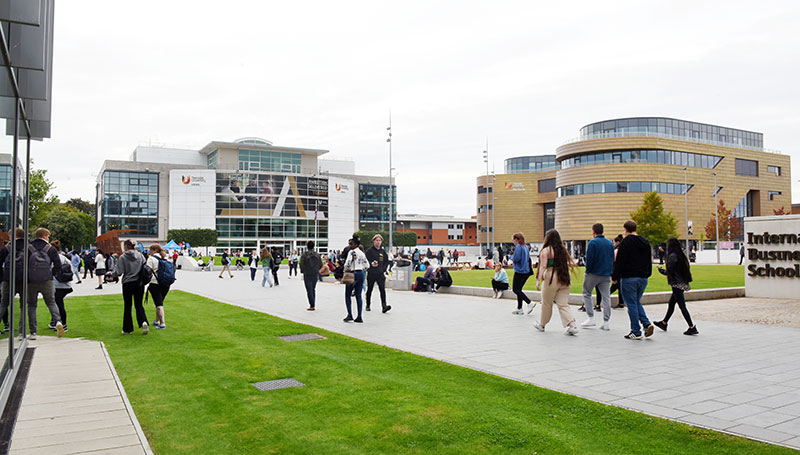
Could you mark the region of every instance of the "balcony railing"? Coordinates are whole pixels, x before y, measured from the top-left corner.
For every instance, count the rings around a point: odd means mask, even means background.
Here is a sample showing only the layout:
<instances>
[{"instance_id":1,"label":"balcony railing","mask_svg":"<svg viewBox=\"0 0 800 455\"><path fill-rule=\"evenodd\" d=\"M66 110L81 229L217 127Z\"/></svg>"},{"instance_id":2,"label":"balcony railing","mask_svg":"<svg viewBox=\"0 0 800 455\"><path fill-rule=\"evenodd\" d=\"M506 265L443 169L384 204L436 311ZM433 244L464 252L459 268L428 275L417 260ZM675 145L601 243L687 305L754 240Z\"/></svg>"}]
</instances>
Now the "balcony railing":
<instances>
[{"instance_id":1,"label":"balcony railing","mask_svg":"<svg viewBox=\"0 0 800 455\"><path fill-rule=\"evenodd\" d=\"M705 139L686 136L675 135L657 132L626 131L622 132L616 131L605 133L595 133L570 139L564 142L563 145L584 141L596 139L616 138L625 137L654 137L684 141L706 144L725 147L730 147L764 152L778 154L783 154L780 151L766 148L726 142L717 141Z\"/></svg>"}]
</instances>

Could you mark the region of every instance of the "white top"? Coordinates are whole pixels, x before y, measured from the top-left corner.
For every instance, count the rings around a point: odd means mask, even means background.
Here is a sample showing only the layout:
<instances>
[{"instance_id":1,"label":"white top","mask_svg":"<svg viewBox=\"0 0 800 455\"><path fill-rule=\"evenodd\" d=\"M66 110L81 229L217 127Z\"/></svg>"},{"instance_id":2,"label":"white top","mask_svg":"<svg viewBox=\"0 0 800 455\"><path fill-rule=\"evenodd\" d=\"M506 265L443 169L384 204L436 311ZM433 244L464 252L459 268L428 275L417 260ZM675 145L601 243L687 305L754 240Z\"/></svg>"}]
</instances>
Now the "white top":
<instances>
[{"instance_id":1,"label":"white top","mask_svg":"<svg viewBox=\"0 0 800 455\"><path fill-rule=\"evenodd\" d=\"M146 261L146 265L152 269L153 273L152 277L150 281L151 284L158 284L157 277L159 262L155 255L150 255Z\"/></svg>"},{"instance_id":2,"label":"white top","mask_svg":"<svg viewBox=\"0 0 800 455\"><path fill-rule=\"evenodd\" d=\"M251 255L249 259L250 264L249 265L250 269L258 269L259 262L260 262L258 257L253 255Z\"/></svg>"},{"instance_id":3,"label":"white top","mask_svg":"<svg viewBox=\"0 0 800 455\"><path fill-rule=\"evenodd\" d=\"M104 256L98 253L95 257L95 264L97 269L105 269L106 265L105 258Z\"/></svg>"},{"instance_id":4,"label":"white top","mask_svg":"<svg viewBox=\"0 0 800 455\"><path fill-rule=\"evenodd\" d=\"M349 250L347 259L345 263L345 271L351 271L366 270L370 267L364 252L359 248Z\"/></svg>"}]
</instances>

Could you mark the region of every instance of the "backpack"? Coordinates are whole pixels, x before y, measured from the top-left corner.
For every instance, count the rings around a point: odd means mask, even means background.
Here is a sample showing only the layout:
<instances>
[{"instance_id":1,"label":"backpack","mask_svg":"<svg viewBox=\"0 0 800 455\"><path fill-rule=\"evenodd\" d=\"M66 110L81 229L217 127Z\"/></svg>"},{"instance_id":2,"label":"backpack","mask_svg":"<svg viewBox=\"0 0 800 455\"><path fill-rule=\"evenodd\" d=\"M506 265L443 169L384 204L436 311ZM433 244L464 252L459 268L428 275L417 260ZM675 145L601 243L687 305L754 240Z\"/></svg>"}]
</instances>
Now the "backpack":
<instances>
[{"instance_id":1,"label":"backpack","mask_svg":"<svg viewBox=\"0 0 800 455\"><path fill-rule=\"evenodd\" d=\"M73 274L72 270L71 263L66 263L62 261L61 266L56 268L55 279L61 283L67 283L71 282L73 278Z\"/></svg>"},{"instance_id":2,"label":"backpack","mask_svg":"<svg viewBox=\"0 0 800 455\"><path fill-rule=\"evenodd\" d=\"M304 275L307 274L311 275L314 274L318 274L323 267L321 259L316 253L308 252L305 253L306 259L304 262L305 266L305 270L300 270Z\"/></svg>"},{"instance_id":3,"label":"backpack","mask_svg":"<svg viewBox=\"0 0 800 455\"><path fill-rule=\"evenodd\" d=\"M156 278L159 285L168 286L175 282L175 274L174 265L170 262L164 259L158 259L158 269Z\"/></svg>"},{"instance_id":4,"label":"backpack","mask_svg":"<svg viewBox=\"0 0 800 455\"><path fill-rule=\"evenodd\" d=\"M144 262L141 267L137 275L137 283L139 287L145 287L152 280L153 274L153 270Z\"/></svg>"},{"instance_id":5,"label":"backpack","mask_svg":"<svg viewBox=\"0 0 800 455\"><path fill-rule=\"evenodd\" d=\"M44 283L52 280L54 274L53 272L52 261L48 254L52 246L46 243L45 245L41 250L30 244L28 249L30 254L28 265L28 281L31 283Z\"/></svg>"},{"instance_id":6,"label":"backpack","mask_svg":"<svg viewBox=\"0 0 800 455\"><path fill-rule=\"evenodd\" d=\"M23 278L24 266L24 250L16 249L16 257L14 261L15 265L16 275L16 281L21 282ZM3 279L6 283L10 281L11 263L11 255L10 244L6 246L8 254L5 260L3 274Z\"/></svg>"},{"instance_id":7,"label":"backpack","mask_svg":"<svg viewBox=\"0 0 800 455\"><path fill-rule=\"evenodd\" d=\"M439 273L440 273L438 284L440 287L442 286L449 287L447 286L452 286L453 282L452 278L447 269L441 269Z\"/></svg>"}]
</instances>

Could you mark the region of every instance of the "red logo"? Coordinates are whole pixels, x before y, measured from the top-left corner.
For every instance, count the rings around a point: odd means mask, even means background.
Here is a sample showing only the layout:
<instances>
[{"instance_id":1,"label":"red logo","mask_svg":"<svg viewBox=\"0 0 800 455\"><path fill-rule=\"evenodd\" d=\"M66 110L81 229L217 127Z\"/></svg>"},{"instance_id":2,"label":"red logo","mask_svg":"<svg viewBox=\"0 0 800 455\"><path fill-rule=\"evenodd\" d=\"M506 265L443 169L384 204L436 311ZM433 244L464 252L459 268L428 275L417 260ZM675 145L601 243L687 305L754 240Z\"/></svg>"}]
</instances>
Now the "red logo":
<instances>
[{"instance_id":1,"label":"red logo","mask_svg":"<svg viewBox=\"0 0 800 455\"><path fill-rule=\"evenodd\" d=\"M182 183L185 184L189 184L191 180L191 177L189 176L182 176Z\"/></svg>"}]
</instances>

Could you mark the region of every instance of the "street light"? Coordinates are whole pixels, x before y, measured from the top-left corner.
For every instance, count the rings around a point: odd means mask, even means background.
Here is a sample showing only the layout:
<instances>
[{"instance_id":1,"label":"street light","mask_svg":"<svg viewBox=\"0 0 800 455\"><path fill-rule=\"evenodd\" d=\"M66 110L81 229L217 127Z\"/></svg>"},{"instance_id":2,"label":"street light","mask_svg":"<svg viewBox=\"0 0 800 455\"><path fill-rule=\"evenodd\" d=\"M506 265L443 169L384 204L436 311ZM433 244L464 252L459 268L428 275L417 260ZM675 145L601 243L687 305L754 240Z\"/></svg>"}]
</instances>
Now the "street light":
<instances>
[{"instance_id":1,"label":"street light","mask_svg":"<svg viewBox=\"0 0 800 455\"><path fill-rule=\"evenodd\" d=\"M389 118L389 126L387 127L388 135L387 142L389 145L389 193L390 197L389 216L389 241L388 248L390 252L393 247L393 210L394 198L392 170L394 169L392 166L392 140L391 111L390 109Z\"/></svg>"},{"instance_id":2,"label":"street light","mask_svg":"<svg viewBox=\"0 0 800 455\"><path fill-rule=\"evenodd\" d=\"M713 173L714 179L714 205L715 211L716 239L716 248L715 246L716 254L716 263L720 265L719 230L719 221L718 217L719 213L717 202L717 197L719 189L717 185L717 173L715 172Z\"/></svg>"},{"instance_id":3,"label":"street light","mask_svg":"<svg viewBox=\"0 0 800 455\"><path fill-rule=\"evenodd\" d=\"M495 200L495 194L492 190L492 238L491 236L492 242L492 249L496 248L495 247L495 212L494 208ZM492 189L496 184L496 176L494 170L492 173Z\"/></svg>"},{"instance_id":4,"label":"street light","mask_svg":"<svg viewBox=\"0 0 800 455\"><path fill-rule=\"evenodd\" d=\"M489 191L488 160L488 138L487 141L486 150L483 151L483 160L486 165L486 178L485 182L486 198L486 202L484 214L484 218L485 222L484 225L486 228L486 242L487 252L490 251L489 240L488 214L489 202Z\"/></svg>"},{"instance_id":5,"label":"street light","mask_svg":"<svg viewBox=\"0 0 800 455\"><path fill-rule=\"evenodd\" d=\"M688 209L688 179L687 172L688 168L683 168L685 180L684 186L685 206L685 222L686 242L685 240L686 248L686 253L687 257L690 257L689 242L689 232Z\"/></svg>"}]
</instances>

